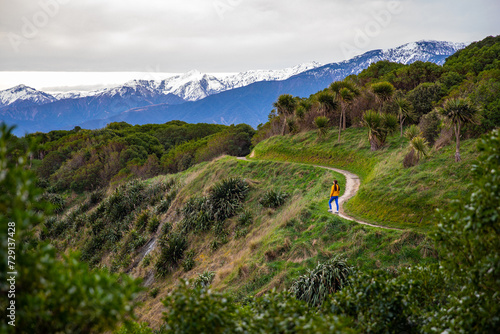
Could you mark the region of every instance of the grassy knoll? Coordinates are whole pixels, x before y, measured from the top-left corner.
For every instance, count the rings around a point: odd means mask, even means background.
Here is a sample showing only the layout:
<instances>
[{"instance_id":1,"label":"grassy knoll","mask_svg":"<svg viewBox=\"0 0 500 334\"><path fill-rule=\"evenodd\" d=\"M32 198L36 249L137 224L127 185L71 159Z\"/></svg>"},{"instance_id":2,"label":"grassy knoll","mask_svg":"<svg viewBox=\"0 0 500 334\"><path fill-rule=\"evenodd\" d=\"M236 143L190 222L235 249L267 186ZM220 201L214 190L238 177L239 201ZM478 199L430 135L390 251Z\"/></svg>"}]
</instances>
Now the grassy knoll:
<instances>
[{"instance_id":1,"label":"grassy knoll","mask_svg":"<svg viewBox=\"0 0 500 334\"><path fill-rule=\"evenodd\" d=\"M406 169L402 167L402 161L408 149L408 141L395 135L389 139L385 148L374 152L370 151L366 130L361 128L350 128L343 133L342 142L338 145L335 128L324 141L318 141L316 132L301 133L296 135L276 136L260 143L254 149L254 158L317 164L345 169L360 175L362 182L357 196L347 203L346 208L351 215L384 225L426 231L433 225L435 209L444 208L455 198L467 192L467 180L470 174L470 168L473 160L477 157L474 140L466 140L462 142L461 149L463 161L456 164L453 159L454 147L447 146L439 150L432 150L428 158L423 159L417 166Z\"/></svg>"}]
</instances>

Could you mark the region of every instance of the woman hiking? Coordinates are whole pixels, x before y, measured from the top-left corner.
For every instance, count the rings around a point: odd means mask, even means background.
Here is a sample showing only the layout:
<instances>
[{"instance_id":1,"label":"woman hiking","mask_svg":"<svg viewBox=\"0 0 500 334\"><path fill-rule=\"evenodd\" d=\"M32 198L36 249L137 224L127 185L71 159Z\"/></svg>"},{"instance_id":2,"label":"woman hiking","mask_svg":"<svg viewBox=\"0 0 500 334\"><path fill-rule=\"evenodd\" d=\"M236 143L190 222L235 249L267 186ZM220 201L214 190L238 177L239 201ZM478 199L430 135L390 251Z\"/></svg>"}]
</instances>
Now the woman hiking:
<instances>
[{"instance_id":1,"label":"woman hiking","mask_svg":"<svg viewBox=\"0 0 500 334\"><path fill-rule=\"evenodd\" d=\"M339 214L339 209L338 198L340 194L340 187L337 180L334 180L333 183L330 194L329 207L330 207L329 212L333 212L331 203L332 203L333 200L335 200L336 206L336 211L335 213Z\"/></svg>"}]
</instances>

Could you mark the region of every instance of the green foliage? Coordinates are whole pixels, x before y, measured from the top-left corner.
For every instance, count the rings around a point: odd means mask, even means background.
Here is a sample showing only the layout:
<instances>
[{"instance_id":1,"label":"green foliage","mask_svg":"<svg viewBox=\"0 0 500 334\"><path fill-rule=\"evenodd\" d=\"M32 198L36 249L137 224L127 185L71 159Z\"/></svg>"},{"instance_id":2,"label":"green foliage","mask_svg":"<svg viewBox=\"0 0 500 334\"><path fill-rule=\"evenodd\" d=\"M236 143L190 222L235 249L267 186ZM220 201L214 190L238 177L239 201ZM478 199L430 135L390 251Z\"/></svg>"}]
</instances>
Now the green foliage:
<instances>
[{"instance_id":1,"label":"green foliage","mask_svg":"<svg viewBox=\"0 0 500 334\"><path fill-rule=\"evenodd\" d=\"M348 279L352 272L353 268L348 265L346 259L339 257L335 257L324 263L318 263L317 267L294 280L289 290L290 293L298 299L306 302L312 306L320 306L327 297L332 294L339 291L345 286L349 284L349 280Z\"/></svg>"},{"instance_id":2,"label":"green foliage","mask_svg":"<svg viewBox=\"0 0 500 334\"><path fill-rule=\"evenodd\" d=\"M329 120L327 117L323 116L319 116L314 119L314 123L318 130L318 137L321 138L322 138L327 134L328 130L328 126Z\"/></svg>"},{"instance_id":3,"label":"green foliage","mask_svg":"<svg viewBox=\"0 0 500 334\"><path fill-rule=\"evenodd\" d=\"M41 191L35 187L35 177L26 167L27 155L12 160L9 144L12 139L11 129L1 124L0 147L0 163L3 172L0 178L1 193L0 220L2 226L7 227L9 222L15 222L16 258L16 269L18 273L16 277L16 312L15 331L22 333L52 333L56 332L75 333L101 332L113 329L116 324L131 316L135 305L134 300L139 290L138 282L126 276L113 275L102 270L90 271L87 265L77 261L74 255L57 254L54 248L41 242L36 248L28 247L28 243L21 242L32 235L32 228L45 219L46 203L40 200ZM9 289L7 282L7 257L1 257L0 288L2 295L6 296ZM7 254L7 228L0 230L3 254ZM14 332L14 327L7 326L7 322L3 321L0 325L2 332ZM0 302L1 309L6 310L8 299L4 298Z\"/></svg>"},{"instance_id":4,"label":"green foliage","mask_svg":"<svg viewBox=\"0 0 500 334\"><path fill-rule=\"evenodd\" d=\"M149 295L153 298L156 298L159 293L159 289L160 288L156 287L154 288L149 291Z\"/></svg>"},{"instance_id":5,"label":"green foliage","mask_svg":"<svg viewBox=\"0 0 500 334\"><path fill-rule=\"evenodd\" d=\"M192 283L185 281L181 281L179 286L162 302L167 310L164 314L164 324L161 329L160 333L230 333L234 332L257 333L355 333L347 327L351 324L343 318L327 314L319 314L305 303L295 299L284 293L279 294L274 291L252 300L247 306L239 306L229 295L217 292L200 287L192 287Z\"/></svg>"},{"instance_id":6,"label":"green foliage","mask_svg":"<svg viewBox=\"0 0 500 334\"><path fill-rule=\"evenodd\" d=\"M194 259L194 258L196 254L194 250L191 250L187 252L183 261L182 264L184 271L188 272L189 271L194 268L194 267L196 263Z\"/></svg>"},{"instance_id":7,"label":"green foliage","mask_svg":"<svg viewBox=\"0 0 500 334\"><path fill-rule=\"evenodd\" d=\"M252 224L253 222L253 217L252 213L248 210L244 210L238 217L238 224L241 226L248 226Z\"/></svg>"},{"instance_id":8,"label":"green foliage","mask_svg":"<svg viewBox=\"0 0 500 334\"><path fill-rule=\"evenodd\" d=\"M42 196L42 200L46 201L51 204L53 212L56 213L60 213L64 211L65 203L65 202L62 196L58 194L45 192Z\"/></svg>"},{"instance_id":9,"label":"green foliage","mask_svg":"<svg viewBox=\"0 0 500 334\"><path fill-rule=\"evenodd\" d=\"M433 111L423 116L420 121L419 126L422 132L422 136L428 141L430 145L433 145L435 141L438 137L440 133L441 129L441 119L440 119L437 111L433 110Z\"/></svg>"},{"instance_id":10,"label":"green foliage","mask_svg":"<svg viewBox=\"0 0 500 334\"><path fill-rule=\"evenodd\" d=\"M191 288L192 283L185 281L181 281L179 286L162 301L167 310L164 314L164 324L162 328L162 333L221 333L228 332L237 328L237 306L232 299L222 294L201 288Z\"/></svg>"},{"instance_id":11,"label":"green foliage","mask_svg":"<svg viewBox=\"0 0 500 334\"><path fill-rule=\"evenodd\" d=\"M340 106L337 100L337 97L335 93L332 93L328 91L322 91L317 94L316 98L320 106L324 116L334 111L339 109Z\"/></svg>"},{"instance_id":12,"label":"green foliage","mask_svg":"<svg viewBox=\"0 0 500 334\"><path fill-rule=\"evenodd\" d=\"M363 114L363 118L364 124L368 130L368 137L371 147L371 151L376 150L380 148L384 145L386 141L388 136L394 132L397 128L398 122L396 116L390 114L382 113L377 112L372 110L368 110Z\"/></svg>"},{"instance_id":13,"label":"green foliage","mask_svg":"<svg viewBox=\"0 0 500 334\"><path fill-rule=\"evenodd\" d=\"M227 178L216 183L209 191L208 202L210 214L215 221L222 221L235 215L240 206L241 203L245 198L249 190L249 187L247 182L239 178Z\"/></svg>"},{"instance_id":14,"label":"green foliage","mask_svg":"<svg viewBox=\"0 0 500 334\"><path fill-rule=\"evenodd\" d=\"M207 231L218 222L222 222L226 219L234 216L241 206L241 203L245 198L249 190L248 183L240 178L227 178L218 182L210 189L207 197L190 197L181 210L184 217L181 223L183 231L188 232L193 230L200 231Z\"/></svg>"},{"instance_id":15,"label":"green foliage","mask_svg":"<svg viewBox=\"0 0 500 334\"><path fill-rule=\"evenodd\" d=\"M387 82L380 82L378 83L372 84L371 87L373 91L381 101L387 101L391 98L395 91L394 87L391 83Z\"/></svg>"},{"instance_id":16,"label":"green foliage","mask_svg":"<svg viewBox=\"0 0 500 334\"><path fill-rule=\"evenodd\" d=\"M404 135L405 138L409 141L410 141L414 138L419 136L421 133L421 132L420 128L416 125L412 125L406 129Z\"/></svg>"},{"instance_id":17,"label":"green foliage","mask_svg":"<svg viewBox=\"0 0 500 334\"><path fill-rule=\"evenodd\" d=\"M206 271L201 274L200 273L194 282L194 285L197 287L204 288L208 288L212 282L215 277L215 272L207 271Z\"/></svg>"},{"instance_id":18,"label":"green foliage","mask_svg":"<svg viewBox=\"0 0 500 334\"><path fill-rule=\"evenodd\" d=\"M416 152L417 156L417 160L418 160L423 157L427 156L428 144L426 140L424 138L420 136L415 136L417 137L412 138L410 142L410 147Z\"/></svg>"},{"instance_id":19,"label":"green foliage","mask_svg":"<svg viewBox=\"0 0 500 334\"><path fill-rule=\"evenodd\" d=\"M139 323L128 321L125 324L121 326L118 330L113 333L116 334L153 334L153 329L149 328L147 323Z\"/></svg>"},{"instance_id":20,"label":"green foliage","mask_svg":"<svg viewBox=\"0 0 500 334\"><path fill-rule=\"evenodd\" d=\"M482 40L471 44L448 58L444 66L446 70L465 75L471 73L478 74L483 71L493 69L498 69L500 65L499 58L500 60L500 36L493 37L489 36Z\"/></svg>"},{"instance_id":21,"label":"green foliage","mask_svg":"<svg viewBox=\"0 0 500 334\"><path fill-rule=\"evenodd\" d=\"M166 236L162 237L159 241L160 251L160 256L155 264L155 268L158 276L163 277L167 275L174 267L178 265L183 258L185 250L187 249L188 245L186 238L182 235L178 233L171 233Z\"/></svg>"},{"instance_id":22,"label":"green foliage","mask_svg":"<svg viewBox=\"0 0 500 334\"><path fill-rule=\"evenodd\" d=\"M160 224L160 220L159 220L158 216L154 215L150 218L147 229L149 233L155 233L157 230Z\"/></svg>"},{"instance_id":23,"label":"green foliage","mask_svg":"<svg viewBox=\"0 0 500 334\"><path fill-rule=\"evenodd\" d=\"M289 196L287 193L280 191L270 190L266 192L265 192L262 197L260 201L259 201L262 206L270 208L277 208L283 205L288 197Z\"/></svg>"}]
</instances>

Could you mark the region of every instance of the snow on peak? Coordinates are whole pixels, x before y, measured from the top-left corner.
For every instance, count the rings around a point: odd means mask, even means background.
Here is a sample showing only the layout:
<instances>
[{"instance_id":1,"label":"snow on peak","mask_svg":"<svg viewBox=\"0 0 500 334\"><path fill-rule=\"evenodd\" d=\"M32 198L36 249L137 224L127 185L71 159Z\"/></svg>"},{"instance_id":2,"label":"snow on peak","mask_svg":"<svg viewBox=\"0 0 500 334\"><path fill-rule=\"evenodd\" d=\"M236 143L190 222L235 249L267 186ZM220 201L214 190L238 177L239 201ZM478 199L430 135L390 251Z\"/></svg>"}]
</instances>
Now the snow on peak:
<instances>
[{"instance_id":1,"label":"snow on peak","mask_svg":"<svg viewBox=\"0 0 500 334\"><path fill-rule=\"evenodd\" d=\"M8 106L18 101L29 102L36 104L42 104L52 102L56 100L56 98L49 94L35 89L22 84L13 87L2 91L0 91L0 107Z\"/></svg>"}]
</instances>

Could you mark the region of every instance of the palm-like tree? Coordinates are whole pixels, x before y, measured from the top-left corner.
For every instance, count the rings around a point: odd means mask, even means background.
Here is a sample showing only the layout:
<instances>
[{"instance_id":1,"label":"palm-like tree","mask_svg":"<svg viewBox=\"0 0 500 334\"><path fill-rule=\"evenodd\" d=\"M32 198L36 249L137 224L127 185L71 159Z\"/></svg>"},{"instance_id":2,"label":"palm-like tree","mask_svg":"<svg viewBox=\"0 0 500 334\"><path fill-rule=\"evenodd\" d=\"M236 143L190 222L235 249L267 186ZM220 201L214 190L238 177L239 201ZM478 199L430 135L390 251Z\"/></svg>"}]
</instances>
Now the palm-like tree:
<instances>
[{"instance_id":1,"label":"palm-like tree","mask_svg":"<svg viewBox=\"0 0 500 334\"><path fill-rule=\"evenodd\" d=\"M319 104L322 111L323 116L325 116L330 112L336 110L338 110L339 106L339 104L336 99L336 95L331 93L332 92L325 91L321 92L317 95L317 100Z\"/></svg>"},{"instance_id":2,"label":"palm-like tree","mask_svg":"<svg viewBox=\"0 0 500 334\"><path fill-rule=\"evenodd\" d=\"M403 126L404 122L408 117L411 118L413 117L412 107L410 103L405 99L400 97L397 97L394 101L398 109L398 116L400 124L400 137L404 136L403 135Z\"/></svg>"},{"instance_id":3,"label":"palm-like tree","mask_svg":"<svg viewBox=\"0 0 500 334\"><path fill-rule=\"evenodd\" d=\"M409 140L407 141L411 141L414 138L421 135L421 131L419 127L416 125L411 125L411 126L407 128L404 134L405 138Z\"/></svg>"},{"instance_id":4,"label":"palm-like tree","mask_svg":"<svg viewBox=\"0 0 500 334\"><path fill-rule=\"evenodd\" d=\"M397 128L398 122L397 118L393 115L389 114L379 113L373 110L367 110L363 115L363 121L368 130L368 136L372 151L376 150L384 145L388 136L394 132Z\"/></svg>"},{"instance_id":5,"label":"palm-like tree","mask_svg":"<svg viewBox=\"0 0 500 334\"><path fill-rule=\"evenodd\" d=\"M325 136L328 130L328 123L329 121L327 117L323 116L319 116L314 119L314 123L318 130L318 136L319 138L323 138L323 136Z\"/></svg>"},{"instance_id":6,"label":"palm-like tree","mask_svg":"<svg viewBox=\"0 0 500 334\"><path fill-rule=\"evenodd\" d=\"M427 156L427 150L428 144L426 140L422 137L420 136L415 136L410 142L410 147L416 152L417 156L417 162L422 157Z\"/></svg>"},{"instance_id":7,"label":"palm-like tree","mask_svg":"<svg viewBox=\"0 0 500 334\"><path fill-rule=\"evenodd\" d=\"M460 134L462 125L468 123L476 123L476 116L478 109L467 100L462 98L456 98L445 101L444 107L439 109L440 113L447 118L452 125L454 129L456 140L456 144L455 161L457 162L461 161L460 148Z\"/></svg>"},{"instance_id":8,"label":"palm-like tree","mask_svg":"<svg viewBox=\"0 0 500 334\"><path fill-rule=\"evenodd\" d=\"M341 111L340 119L339 128L338 142L340 142L341 136L341 131L346 129L346 109L349 104L353 101L355 97L359 95L359 90L356 85L352 82L347 80L342 80L344 81L339 81L335 82L330 85L330 89L336 94L337 98L340 103Z\"/></svg>"},{"instance_id":9,"label":"palm-like tree","mask_svg":"<svg viewBox=\"0 0 500 334\"><path fill-rule=\"evenodd\" d=\"M346 106L353 101L355 97L359 96L360 93L358 88L354 82L347 80L333 82L330 86L330 90L336 93L337 98L341 105L341 117L342 127L345 131L346 127L346 118L345 114Z\"/></svg>"},{"instance_id":10,"label":"palm-like tree","mask_svg":"<svg viewBox=\"0 0 500 334\"><path fill-rule=\"evenodd\" d=\"M287 117L293 115L294 112L297 105L297 100L291 95L289 94L279 95L277 102L273 103L273 105L277 110L278 114L284 118L283 123L282 134L284 136L287 123Z\"/></svg>"},{"instance_id":11,"label":"palm-like tree","mask_svg":"<svg viewBox=\"0 0 500 334\"><path fill-rule=\"evenodd\" d=\"M377 97L380 102L380 111L381 109L383 104L391 99L395 91L394 87L391 83L387 82L381 82L373 84L370 86Z\"/></svg>"}]
</instances>

